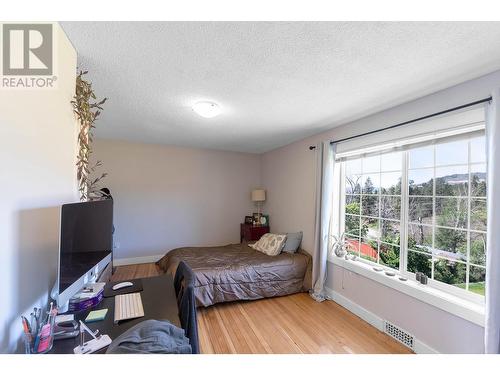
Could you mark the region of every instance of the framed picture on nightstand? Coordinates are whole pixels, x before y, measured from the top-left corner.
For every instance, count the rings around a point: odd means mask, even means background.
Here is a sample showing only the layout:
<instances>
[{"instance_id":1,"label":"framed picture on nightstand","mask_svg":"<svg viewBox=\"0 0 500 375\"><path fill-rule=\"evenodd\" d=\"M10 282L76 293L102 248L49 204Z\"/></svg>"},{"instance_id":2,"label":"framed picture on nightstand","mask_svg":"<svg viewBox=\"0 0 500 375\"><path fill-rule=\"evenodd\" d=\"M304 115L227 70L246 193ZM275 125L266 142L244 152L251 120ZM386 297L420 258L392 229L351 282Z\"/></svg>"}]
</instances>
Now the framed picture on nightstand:
<instances>
[{"instance_id":1,"label":"framed picture on nightstand","mask_svg":"<svg viewBox=\"0 0 500 375\"><path fill-rule=\"evenodd\" d=\"M260 225L259 220L259 214L257 213L253 213L252 216L253 224L256 225Z\"/></svg>"},{"instance_id":2,"label":"framed picture on nightstand","mask_svg":"<svg viewBox=\"0 0 500 375\"><path fill-rule=\"evenodd\" d=\"M245 216L245 218L244 223L247 224L253 224L253 217L251 216Z\"/></svg>"},{"instance_id":3,"label":"framed picture on nightstand","mask_svg":"<svg viewBox=\"0 0 500 375\"><path fill-rule=\"evenodd\" d=\"M261 214L260 221L260 225L263 226L269 226L269 215Z\"/></svg>"}]
</instances>

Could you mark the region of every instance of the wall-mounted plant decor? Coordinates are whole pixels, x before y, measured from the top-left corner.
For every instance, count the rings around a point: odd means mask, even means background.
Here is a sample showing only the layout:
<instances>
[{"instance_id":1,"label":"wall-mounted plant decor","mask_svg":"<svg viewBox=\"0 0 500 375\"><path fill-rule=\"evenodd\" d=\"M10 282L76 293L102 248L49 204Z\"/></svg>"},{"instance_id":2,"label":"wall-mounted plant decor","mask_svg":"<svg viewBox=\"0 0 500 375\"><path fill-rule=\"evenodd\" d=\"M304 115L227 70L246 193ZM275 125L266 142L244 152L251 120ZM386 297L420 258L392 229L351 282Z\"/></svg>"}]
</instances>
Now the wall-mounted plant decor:
<instances>
[{"instance_id":1,"label":"wall-mounted plant decor","mask_svg":"<svg viewBox=\"0 0 500 375\"><path fill-rule=\"evenodd\" d=\"M92 88L92 84L84 79L84 75L89 72L81 70L76 79L76 91L73 102L71 101L79 122L80 128L78 136L78 143L79 149L77 159L77 176L80 195L80 200L85 201L90 200L99 190L99 182L108 175L104 172L97 177L93 176L102 164L100 160L90 166L90 156L92 153L91 145L93 141L93 129L95 129L95 122L103 109L102 105L106 102L107 98L98 101Z\"/></svg>"}]
</instances>

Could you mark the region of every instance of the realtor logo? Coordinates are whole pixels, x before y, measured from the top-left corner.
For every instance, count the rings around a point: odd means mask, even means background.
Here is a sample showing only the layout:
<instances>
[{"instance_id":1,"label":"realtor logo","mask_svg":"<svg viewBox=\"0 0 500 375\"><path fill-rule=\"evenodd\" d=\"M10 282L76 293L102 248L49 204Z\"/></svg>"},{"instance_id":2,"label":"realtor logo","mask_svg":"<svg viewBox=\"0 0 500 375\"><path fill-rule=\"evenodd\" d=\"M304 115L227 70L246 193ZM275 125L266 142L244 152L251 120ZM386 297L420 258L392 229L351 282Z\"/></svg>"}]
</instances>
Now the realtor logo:
<instances>
[{"instance_id":1,"label":"realtor logo","mask_svg":"<svg viewBox=\"0 0 500 375\"><path fill-rule=\"evenodd\" d=\"M53 55L52 24L3 24L3 75L52 75Z\"/></svg>"},{"instance_id":2,"label":"realtor logo","mask_svg":"<svg viewBox=\"0 0 500 375\"><path fill-rule=\"evenodd\" d=\"M54 64L54 55L53 24L2 24L2 71L1 88L53 88L57 77L53 76Z\"/></svg>"}]
</instances>

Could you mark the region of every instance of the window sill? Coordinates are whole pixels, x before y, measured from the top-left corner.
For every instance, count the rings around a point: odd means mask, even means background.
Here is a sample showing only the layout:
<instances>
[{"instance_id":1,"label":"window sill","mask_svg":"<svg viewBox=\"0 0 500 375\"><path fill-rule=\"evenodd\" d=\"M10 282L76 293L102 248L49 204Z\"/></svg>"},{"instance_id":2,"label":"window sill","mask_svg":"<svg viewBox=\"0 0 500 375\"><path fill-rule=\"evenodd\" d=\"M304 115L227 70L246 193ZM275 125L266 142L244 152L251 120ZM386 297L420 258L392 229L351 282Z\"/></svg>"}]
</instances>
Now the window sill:
<instances>
[{"instance_id":1,"label":"window sill","mask_svg":"<svg viewBox=\"0 0 500 375\"><path fill-rule=\"evenodd\" d=\"M354 261L332 256L328 260L329 262L391 288L452 314L467 320L484 328L484 305L465 300L461 298L434 288L419 283L413 280L402 281L395 277L387 276L382 272L374 271L371 265L362 262L358 260Z\"/></svg>"}]
</instances>

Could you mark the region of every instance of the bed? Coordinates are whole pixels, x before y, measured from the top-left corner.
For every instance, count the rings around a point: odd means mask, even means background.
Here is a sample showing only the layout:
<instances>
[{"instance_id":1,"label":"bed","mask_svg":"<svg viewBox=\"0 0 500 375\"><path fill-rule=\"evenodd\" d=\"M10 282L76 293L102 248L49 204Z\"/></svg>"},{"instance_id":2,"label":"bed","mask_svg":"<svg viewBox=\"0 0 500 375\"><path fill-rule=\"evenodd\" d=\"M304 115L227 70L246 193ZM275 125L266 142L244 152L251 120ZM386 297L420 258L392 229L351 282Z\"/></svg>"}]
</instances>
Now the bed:
<instances>
[{"instance_id":1,"label":"bed","mask_svg":"<svg viewBox=\"0 0 500 375\"><path fill-rule=\"evenodd\" d=\"M208 306L218 303L239 300L249 300L286 295L309 290L311 286L311 256L304 251L300 249L295 254L283 253L276 256L269 256L253 249L245 243L211 247L184 247L171 250L156 263L165 273L173 277L180 261L186 262L195 274L195 294L197 306Z\"/></svg>"}]
</instances>

